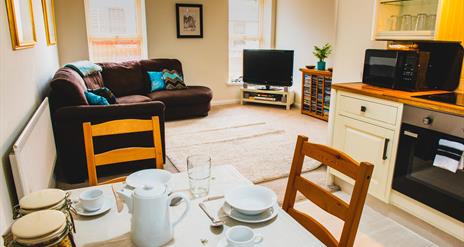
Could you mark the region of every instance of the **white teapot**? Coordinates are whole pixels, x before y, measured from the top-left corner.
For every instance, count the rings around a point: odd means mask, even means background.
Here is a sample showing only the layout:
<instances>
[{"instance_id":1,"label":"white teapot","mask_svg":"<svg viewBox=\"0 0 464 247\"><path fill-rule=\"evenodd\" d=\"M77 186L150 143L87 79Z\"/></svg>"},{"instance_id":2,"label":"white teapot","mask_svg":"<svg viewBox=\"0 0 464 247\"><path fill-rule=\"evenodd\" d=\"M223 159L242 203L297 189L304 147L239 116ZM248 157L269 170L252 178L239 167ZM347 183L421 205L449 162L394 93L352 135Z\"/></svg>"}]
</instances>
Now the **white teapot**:
<instances>
[{"instance_id":1,"label":"white teapot","mask_svg":"<svg viewBox=\"0 0 464 247\"><path fill-rule=\"evenodd\" d=\"M183 219L190 208L190 202L185 194L177 193L169 194L166 184L154 184L156 185L144 186L134 190L124 189L117 192L123 198L129 209L129 213L132 213L131 228L131 237L134 244L139 247L149 247L160 246L170 241L173 236L173 227ZM172 222L171 219L169 210L171 201L177 197L181 197L186 204L186 208L179 218Z\"/></svg>"}]
</instances>

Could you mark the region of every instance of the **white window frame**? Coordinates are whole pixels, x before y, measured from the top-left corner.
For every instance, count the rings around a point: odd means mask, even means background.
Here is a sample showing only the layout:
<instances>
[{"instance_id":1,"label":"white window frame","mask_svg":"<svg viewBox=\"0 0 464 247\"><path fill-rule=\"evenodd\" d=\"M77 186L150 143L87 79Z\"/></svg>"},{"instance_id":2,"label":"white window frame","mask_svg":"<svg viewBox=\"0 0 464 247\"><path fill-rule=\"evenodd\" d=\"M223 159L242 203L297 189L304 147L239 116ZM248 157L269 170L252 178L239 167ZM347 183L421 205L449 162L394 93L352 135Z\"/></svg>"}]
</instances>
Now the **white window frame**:
<instances>
[{"instance_id":1,"label":"white window frame","mask_svg":"<svg viewBox=\"0 0 464 247\"><path fill-rule=\"evenodd\" d=\"M240 40L258 40L260 48L267 49L271 49L275 48L275 32L276 24L275 26L276 8L276 0L258 0L260 6L259 11L260 26L259 27L259 33L258 37L254 36L244 36L244 39ZM230 62L229 64L227 79L228 78L226 85L239 86L243 85L243 82L233 82L230 73ZM231 53L230 46L228 46L228 60L230 61L230 55ZM228 41L230 43L233 39L229 30L229 37ZM230 28L230 20L228 20L228 25Z\"/></svg>"}]
</instances>

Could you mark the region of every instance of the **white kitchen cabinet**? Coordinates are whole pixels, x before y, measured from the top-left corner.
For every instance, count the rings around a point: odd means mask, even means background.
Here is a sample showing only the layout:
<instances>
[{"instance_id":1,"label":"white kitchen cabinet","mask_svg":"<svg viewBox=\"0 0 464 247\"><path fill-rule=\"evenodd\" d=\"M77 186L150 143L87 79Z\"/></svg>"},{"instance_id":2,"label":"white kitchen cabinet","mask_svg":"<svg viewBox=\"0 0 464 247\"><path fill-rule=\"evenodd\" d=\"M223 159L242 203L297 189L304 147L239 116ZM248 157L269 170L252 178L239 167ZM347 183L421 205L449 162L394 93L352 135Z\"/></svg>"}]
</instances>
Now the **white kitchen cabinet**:
<instances>
[{"instance_id":1,"label":"white kitchen cabinet","mask_svg":"<svg viewBox=\"0 0 464 247\"><path fill-rule=\"evenodd\" d=\"M334 136L333 147L348 154L357 161L363 161L373 163L374 169L369 188L369 193L374 196L384 201L388 201L389 187L392 183L389 183L390 177L389 171L391 166L393 166L393 162L391 158L392 142L394 138L394 131L347 117L339 116L334 125Z\"/></svg>"},{"instance_id":2,"label":"white kitchen cabinet","mask_svg":"<svg viewBox=\"0 0 464 247\"><path fill-rule=\"evenodd\" d=\"M398 137L402 111L402 104L397 103L375 98L344 92L340 92L336 94L336 110L335 117L332 129L332 147L346 153L359 162L369 162L374 165L374 169L368 193L385 202L389 202L394 165L396 158L396 149L398 141ZM353 180L333 169L329 169L329 173L338 177L349 183L353 183Z\"/></svg>"}]
</instances>

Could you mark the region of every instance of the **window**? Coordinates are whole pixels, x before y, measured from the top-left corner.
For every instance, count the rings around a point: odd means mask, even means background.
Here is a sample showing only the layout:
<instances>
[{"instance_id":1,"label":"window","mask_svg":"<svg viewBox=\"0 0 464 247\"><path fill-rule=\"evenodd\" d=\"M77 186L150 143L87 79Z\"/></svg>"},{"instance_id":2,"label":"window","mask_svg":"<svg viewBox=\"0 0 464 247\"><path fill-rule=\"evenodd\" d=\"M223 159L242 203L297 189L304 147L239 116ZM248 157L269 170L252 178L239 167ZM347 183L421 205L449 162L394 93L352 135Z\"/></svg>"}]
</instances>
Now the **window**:
<instances>
[{"instance_id":1,"label":"window","mask_svg":"<svg viewBox=\"0 0 464 247\"><path fill-rule=\"evenodd\" d=\"M236 84L242 84L242 71L243 49L272 48L274 45L274 33L275 25L274 17L275 7L275 0L229 0L229 83Z\"/></svg>"},{"instance_id":2,"label":"window","mask_svg":"<svg viewBox=\"0 0 464 247\"><path fill-rule=\"evenodd\" d=\"M89 55L91 61L98 62L114 62L143 59L147 57L146 40L144 21L144 0L86 0L86 15Z\"/></svg>"}]
</instances>

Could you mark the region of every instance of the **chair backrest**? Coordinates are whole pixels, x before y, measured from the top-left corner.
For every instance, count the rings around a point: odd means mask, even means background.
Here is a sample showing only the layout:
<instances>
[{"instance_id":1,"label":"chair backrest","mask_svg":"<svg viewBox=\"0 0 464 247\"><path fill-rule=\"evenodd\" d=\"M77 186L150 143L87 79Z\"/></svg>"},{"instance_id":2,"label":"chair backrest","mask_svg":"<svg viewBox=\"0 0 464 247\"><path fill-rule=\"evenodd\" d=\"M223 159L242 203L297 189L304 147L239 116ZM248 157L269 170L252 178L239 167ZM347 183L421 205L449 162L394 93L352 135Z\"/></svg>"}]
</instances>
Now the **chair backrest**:
<instances>
[{"instance_id":1,"label":"chair backrest","mask_svg":"<svg viewBox=\"0 0 464 247\"><path fill-rule=\"evenodd\" d=\"M159 120L159 116L153 116L150 120L132 119L127 119L110 121L94 125L88 122L83 123L84 140L87 162L89 185L93 186L98 184L96 167L100 166L118 163L149 159L155 159L157 169L163 169L163 155ZM94 153L93 137L107 136L111 135L126 134L140 132L146 132L151 130L153 133L153 147L130 147L111 150L103 153L97 154ZM116 178L105 183L121 181L125 178Z\"/></svg>"},{"instance_id":2,"label":"chair backrest","mask_svg":"<svg viewBox=\"0 0 464 247\"><path fill-rule=\"evenodd\" d=\"M368 189L371 176L373 169L373 165L365 162L359 163L355 161L346 154L326 146L308 142L308 138L303 136L298 136L284 201L282 207L286 211L302 225L326 245L330 247L339 246L353 246ZM346 175L355 181L353 192L349 204L312 182L302 177L301 172L305 156L310 157ZM339 241L319 222L307 214L297 210L294 207L297 190L320 208L344 221L342 233Z\"/></svg>"}]
</instances>

